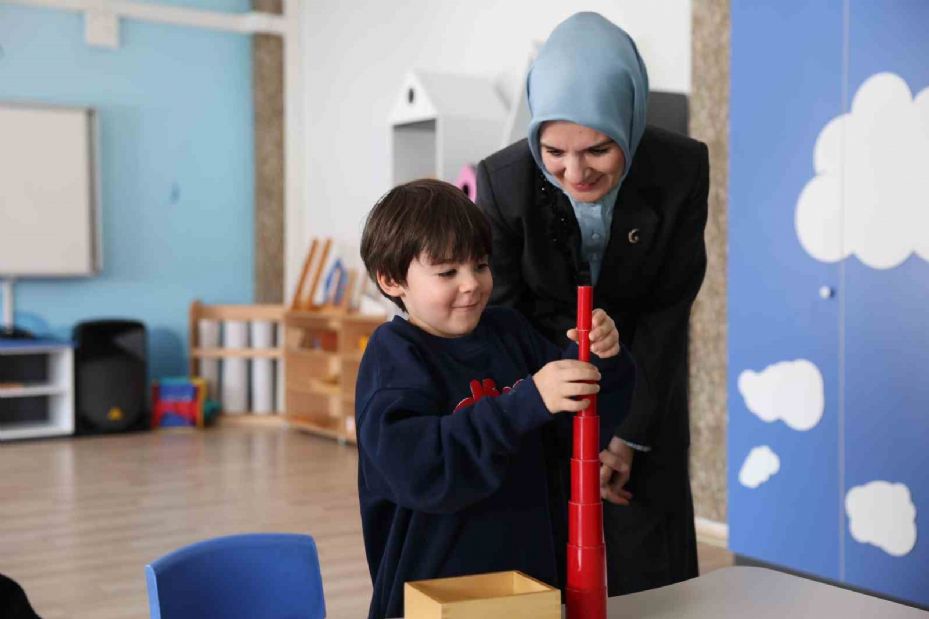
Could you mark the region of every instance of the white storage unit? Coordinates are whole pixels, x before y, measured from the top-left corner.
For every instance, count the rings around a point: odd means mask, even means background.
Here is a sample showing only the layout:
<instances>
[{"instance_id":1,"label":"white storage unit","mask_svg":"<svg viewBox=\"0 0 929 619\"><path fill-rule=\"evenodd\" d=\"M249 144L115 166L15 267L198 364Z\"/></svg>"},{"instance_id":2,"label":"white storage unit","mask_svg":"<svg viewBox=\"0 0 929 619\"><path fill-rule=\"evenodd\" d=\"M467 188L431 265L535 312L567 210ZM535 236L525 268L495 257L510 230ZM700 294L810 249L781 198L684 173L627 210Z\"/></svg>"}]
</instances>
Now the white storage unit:
<instances>
[{"instance_id":1,"label":"white storage unit","mask_svg":"<svg viewBox=\"0 0 929 619\"><path fill-rule=\"evenodd\" d=\"M71 344L47 340L0 340L0 440L32 438L73 434L74 428L73 363L73 352Z\"/></svg>"},{"instance_id":2,"label":"white storage unit","mask_svg":"<svg viewBox=\"0 0 929 619\"><path fill-rule=\"evenodd\" d=\"M472 76L412 71L406 78L390 115L391 134L392 180L394 185L421 178L435 178L451 182L455 180L463 166L476 163L498 149L507 123L508 111L491 80Z\"/></svg>"}]
</instances>

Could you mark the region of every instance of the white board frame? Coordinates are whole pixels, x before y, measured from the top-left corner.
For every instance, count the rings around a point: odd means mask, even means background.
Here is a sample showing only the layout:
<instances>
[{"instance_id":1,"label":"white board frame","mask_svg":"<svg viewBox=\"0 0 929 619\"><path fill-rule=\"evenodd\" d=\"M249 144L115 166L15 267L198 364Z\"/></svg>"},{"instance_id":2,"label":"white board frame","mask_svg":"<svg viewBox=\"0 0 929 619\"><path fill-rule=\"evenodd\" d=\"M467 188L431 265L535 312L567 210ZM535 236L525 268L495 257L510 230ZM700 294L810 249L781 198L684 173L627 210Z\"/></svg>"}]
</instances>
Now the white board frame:
<instances>
[{"instance_id":1,"label":"white board frame","mask_svg":"<svg viewBox=\"0 0 929 619\"><path fill-rule=\"evenodd\" d=\"M0 277L12 278L35 277L53 278L66 277L89 277L100 273L103 267L100 184L99 128L96 111L88 107L74 107L15 101L0 101L0 114L65 113L73 117L76 113L82 120L82 126L72 128L79 132L85 132L85 143L76 146L87 148L85 161L88 167L86 181L87 195L82 198L76 197L73 205L60 207L82 209L86 214L78 216L83 225L74 230L68 230L63 227L55 228L51 209L43 214L55 235L47 240L51 244L58 242L72 242L86 245L86 251L78 251L79 257L72 256L68 259L57 259L34 255L32 260L25 262L9 253L13 247L22 248L22 244L18 244L9 240L15 235L24 231L25 227L13 228L14 209L28 208L32 205L4 203L4 188L0 186L0 206L4 211L3 216L4 224L0 230ZM0 149L7 149L7 153L0 153L0 159L15 158L15 150L22 146L15 140L6 139ZM54 136L45 136L49 141L49 148L55 147ZM55 174L54 170L46 170L49 177ZM44 243L41 248L49 250Z\"/></svg>"}]
</instances>

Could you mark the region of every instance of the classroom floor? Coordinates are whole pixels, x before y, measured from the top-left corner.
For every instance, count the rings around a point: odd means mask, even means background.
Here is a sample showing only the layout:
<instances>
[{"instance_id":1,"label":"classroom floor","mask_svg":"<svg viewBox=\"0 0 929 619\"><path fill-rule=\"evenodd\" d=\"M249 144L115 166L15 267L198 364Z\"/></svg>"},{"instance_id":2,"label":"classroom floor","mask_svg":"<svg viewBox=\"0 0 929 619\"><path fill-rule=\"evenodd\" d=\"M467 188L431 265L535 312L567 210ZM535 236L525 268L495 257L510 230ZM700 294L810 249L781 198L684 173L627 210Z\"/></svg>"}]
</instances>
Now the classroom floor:
<instances>
[{"instance_id":1,"label":"classroom floor","mask_svg":"<svg viewBox=\"0 0 929 619\"><path fill-rule=\"evenodd\" d=\"M371 587L362 544L356 486L357 450L329 440L286 429L275 423L226 424L206 431L182 431L35 441L0 444L0 572L20 582L36 610L45 619L104 619L149 617L143 569L147 562L180 546L209 537L254 531L305 532L314 535L319 549L328 615L332 619L365 617ZM701 573L733 564L730 552L700 543Z\"/></svg>"}]
</instances>

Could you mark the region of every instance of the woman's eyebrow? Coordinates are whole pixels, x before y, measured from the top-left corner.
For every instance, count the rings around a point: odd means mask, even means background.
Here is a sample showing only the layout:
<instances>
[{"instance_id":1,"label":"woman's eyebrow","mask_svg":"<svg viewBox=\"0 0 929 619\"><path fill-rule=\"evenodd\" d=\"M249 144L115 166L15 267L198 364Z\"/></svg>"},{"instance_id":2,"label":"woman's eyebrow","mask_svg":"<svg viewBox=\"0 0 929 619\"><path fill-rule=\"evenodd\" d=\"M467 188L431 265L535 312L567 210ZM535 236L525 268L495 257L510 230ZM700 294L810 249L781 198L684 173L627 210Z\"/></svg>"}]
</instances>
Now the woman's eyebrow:
<instances>
[{"instance_id":1,"label":"woman's eyebrow","mask_svg":"<svg viewBox=\"0 0 929 619\"><path fill-rule=\"evenodd\" d=\"M595 149L602 148L611 144L615 141L607 137L607 139L591 146L585 150L591 150Z\"/></svg>"},{"instance_id":2,"label":"woman's eyebrow","mask_svg":"<svg viewBox=\"0 0 929 619\"><path fill-rule=\"evenodd\" d=\"M605 147L613 143L614 139L608 138L600 142L590 146L583 150L591 150ZM564 150L562 149L545 143L540 141L540 147L551 150Z\"/></svg>"}]
</instances>

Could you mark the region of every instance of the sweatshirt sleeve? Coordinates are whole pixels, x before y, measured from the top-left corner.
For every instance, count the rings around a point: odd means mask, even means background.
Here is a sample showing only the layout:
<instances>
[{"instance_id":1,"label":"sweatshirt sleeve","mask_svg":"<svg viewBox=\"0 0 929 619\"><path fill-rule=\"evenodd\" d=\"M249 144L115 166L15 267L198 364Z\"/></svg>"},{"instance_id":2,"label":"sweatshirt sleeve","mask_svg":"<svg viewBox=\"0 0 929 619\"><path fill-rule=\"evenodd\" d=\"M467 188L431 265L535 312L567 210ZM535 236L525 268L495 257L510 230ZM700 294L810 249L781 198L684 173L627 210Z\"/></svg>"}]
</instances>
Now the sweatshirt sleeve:
<instances>
[{"instance_id":1,"label":"sweatshirt sleeve","mask_svg":"<svg viewBox=\"0 0 929 619\"><path fill-rule=\"evenodd\" d=\"M469 407L449 415L442 412L434 397L422 390L386 388L375 391L359 413L357 423L361 463L370 490L406 508L429 513L453 513L488 497L501 485L511 456L517 452L522 436L552 420L532 380L523 380L509 392L494 398L486 397Z\"/></svg>"}]
</instances>

